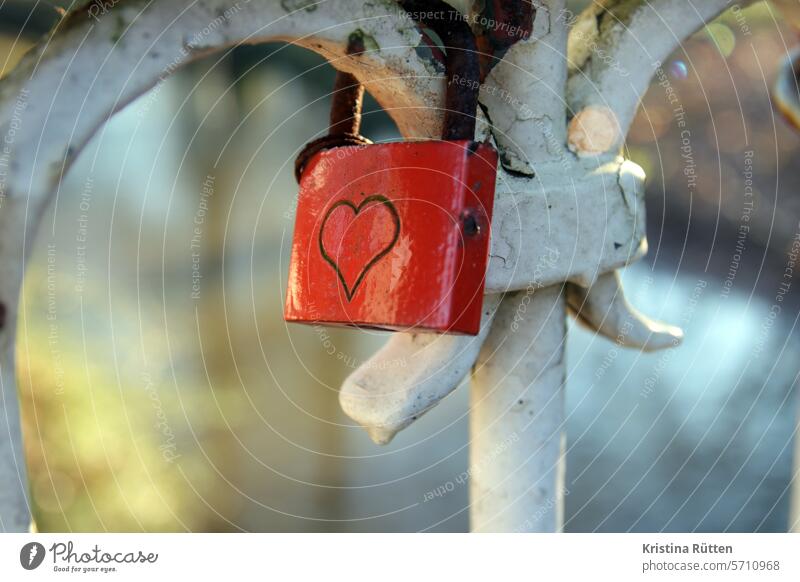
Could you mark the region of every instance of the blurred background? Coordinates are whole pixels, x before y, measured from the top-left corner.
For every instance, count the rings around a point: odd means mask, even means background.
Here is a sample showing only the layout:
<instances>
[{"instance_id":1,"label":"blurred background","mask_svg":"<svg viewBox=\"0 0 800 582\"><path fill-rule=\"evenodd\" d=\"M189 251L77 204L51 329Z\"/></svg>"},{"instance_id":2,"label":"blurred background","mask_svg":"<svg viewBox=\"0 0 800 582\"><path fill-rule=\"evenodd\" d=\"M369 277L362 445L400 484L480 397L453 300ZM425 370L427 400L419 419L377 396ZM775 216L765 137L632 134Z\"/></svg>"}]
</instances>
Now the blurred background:
<instances>
[{"instance_id":1,"label":"blurred background","mask_svg":"<svg viewBox=\"0 0 800 582\"><path fill-rule=\"evenodd\" d=\"M19 332L18 368L35 517L40 531L467 531L467 487L454 481L467 465L468 388L463 386L384 449L376 445L338 409L339 382L386 339L381 333L288 326L281 320L295 192L293 158L300 147L325 129L334 72L319 56L290 45L259 45L196 62L120 113L94 138L65 179L38 238L26 278ZM571 324L568 349L566 531L785 531L788 526L800 343L796 330L800 298L796 284L783 296L779 291L792 241L800 230L800 137L773 110L768 90L795 36L762 2L745 9L734 8L694 36L663 68L686 113L697 187L689 189L687 160L680 156L681 135L664 89L653 84L627 141L628 156L646 169L650 253L624 274L630 300L647 314L685 327L684 345L656 355L626 351ZM57 18L50 2L7 1L0 4L0 56L4 75ZM369 100L363 133L378 141L398 136L392 121ZM454 482L449 493L426 501L427 493Z\"/></svg>"}]
</instances>

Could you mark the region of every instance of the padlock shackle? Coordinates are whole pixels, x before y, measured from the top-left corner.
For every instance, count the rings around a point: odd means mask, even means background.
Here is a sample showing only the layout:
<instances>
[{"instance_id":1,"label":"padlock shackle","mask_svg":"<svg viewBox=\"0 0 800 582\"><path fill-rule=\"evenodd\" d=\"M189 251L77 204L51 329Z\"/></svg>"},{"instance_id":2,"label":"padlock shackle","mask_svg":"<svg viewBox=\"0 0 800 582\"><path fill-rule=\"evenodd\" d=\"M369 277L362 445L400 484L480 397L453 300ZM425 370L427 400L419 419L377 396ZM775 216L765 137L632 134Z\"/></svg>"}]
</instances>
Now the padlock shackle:
<instances>
[{"instance_id":1,"label":"padlock shackle","mask_svg":"<svg viewBox=\"0 0 800 582\"><path fill-rule=\"evenodd\" d=\"M339 71L336 76L329 119L329 135L345 134L360 135L362 106L364 93L364 87L353 75Z\"/></svg>"},{"instance_id":2,"label":"padlock shackle","mask_svg":"<svg viewBox=\"0 0 800 582\"><path fill-rule=\"evenodd\" d=\"M443 140L474 140L480 81L480 68L476 40L465 18L443 0L399 0L400 6L413 18L437 33L442 40L446 54L446 82L445 111L442 135ZM328 134L310 142L299 152L295 161L295 177L299 183L307 162L318 152L336 147L369 145L371 141L360 135L360 130L364 88L352 74L339 71L337 74L330 117ZM351 37L346 53L355 55L364 52L363 43Z\"/></svg>"},{"instance_id":3,"label":"padlock shackle","mask_svg":"<svg viewBox=\"0 0 800 582\"><path fill-rule=\"evenodd\" d=\"M480 70L478 49L474 35L466 19L453 7L442 0L399 0L400 6L416 20L432 30L441 38L446 54L446 82L445 113L442 140L470 140L474 139L480 82Z\"/></svg>"}]
</instances>

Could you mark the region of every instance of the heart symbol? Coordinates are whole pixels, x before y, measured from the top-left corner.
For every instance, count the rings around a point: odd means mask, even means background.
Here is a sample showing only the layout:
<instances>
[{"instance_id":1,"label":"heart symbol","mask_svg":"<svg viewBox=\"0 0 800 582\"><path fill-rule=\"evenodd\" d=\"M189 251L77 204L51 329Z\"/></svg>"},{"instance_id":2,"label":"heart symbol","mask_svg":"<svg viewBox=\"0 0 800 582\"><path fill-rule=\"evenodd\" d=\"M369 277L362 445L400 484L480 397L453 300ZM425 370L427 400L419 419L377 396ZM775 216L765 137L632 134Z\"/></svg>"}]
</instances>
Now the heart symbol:
<instances>
[{"instance_id":1,"label":"heart symbol","mask_svg":"<svg viewBox=\"0 0 800 582\"><path fill-rule=\"evenodd\" d=\"M344 289L347 300L351 301L368 272L376 263L390 252L399 239L400 227L400 217L393 203L383 195L373 195L366 198L357 205L347 200L339 200L331 206L323 218L319 236L319 245L322 258L333 267ZM336 251L329 253L326 247ZM347 283L354 280L352 286Z\"/></svg>"}]
</instances>

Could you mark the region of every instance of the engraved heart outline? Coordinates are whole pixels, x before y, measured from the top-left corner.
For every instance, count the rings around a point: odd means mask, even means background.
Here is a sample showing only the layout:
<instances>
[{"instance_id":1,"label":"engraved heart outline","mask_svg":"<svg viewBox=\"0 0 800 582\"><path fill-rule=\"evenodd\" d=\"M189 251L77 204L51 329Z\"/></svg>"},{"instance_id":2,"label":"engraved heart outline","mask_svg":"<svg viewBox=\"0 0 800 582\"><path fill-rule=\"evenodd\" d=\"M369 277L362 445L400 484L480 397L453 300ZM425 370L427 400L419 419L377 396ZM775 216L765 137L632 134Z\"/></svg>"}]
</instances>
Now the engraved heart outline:
<instances>
[{"instance_id":1,"label":"engraved heart outline","mask_svg":"<svg viewBox=\"0 0 800 582\"><path fill-rule=\"evenodd\" d=\"M329 208L324 217L320 228L318 240L320 251L323 259L333 267L344 289L347 301L351 301L369 270L392 250L399 239L401 224L399 213L392 202L387 197L380 195L371 195L357 205L348 200L339 200ZM326 224L334 210L342 206L346 206L352 210L355 218L370 202L377 202L385 206L390 213L395 227L394 236L387 246L367 263L360 272L351 291L337 263L324 249L323 236Z\"/></svg>"}]
</instances>

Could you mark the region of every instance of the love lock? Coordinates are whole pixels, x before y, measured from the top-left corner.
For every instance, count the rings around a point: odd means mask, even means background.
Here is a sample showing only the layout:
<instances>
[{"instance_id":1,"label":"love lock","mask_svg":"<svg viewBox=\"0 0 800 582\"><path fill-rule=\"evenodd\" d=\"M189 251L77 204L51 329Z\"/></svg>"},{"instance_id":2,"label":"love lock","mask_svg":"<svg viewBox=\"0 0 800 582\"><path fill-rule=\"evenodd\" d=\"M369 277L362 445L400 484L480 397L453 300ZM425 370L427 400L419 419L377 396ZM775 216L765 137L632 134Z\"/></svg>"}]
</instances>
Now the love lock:
<instances>
[{"instance_id":1,"label":"love lock","mask_svg":"<svg viewBox=\"0 0 800 582\"><path fill-rule=\"evenodd\" d=\"M428 141L373 144L358 134L363 89L353 77L339 73L328 135L311 143L299 157L296 168L300 185L284 315L286 321L314 324L343 325L400 331L409 329L475 335L479 332L490 239L498 155L491 145L473 141L479 82L477 55L470 32L466 47L448 43L446 114L442 141Z\"/></svg>"},{"instance_id":2,"label":"love lock","mask_svg":"<svg viewBox=\"0 0 800 582\"><path fill-rule=\"evenodd\" d=\"M478 74L476 65L454 63L462 51L448 49L448 88L452 89L455 71L469 82L458 81L461 91L447 93L444 137L449 141L373 145L358 134L362 89L353 76L338 74L329 135L311 143L298 158L296 172L301 184L285 312L287 321L459 333L441 337L429 334L396 334L377 353L349 376L340 390L340 402L346 414L367 428L374 441L385 443L453 391L475 363L504 293L525 290L521 306L539 289L566 284L567 306L579 321L622 344L645 349L661 349L680 340L680 330L649 320L626 302L616 270L644 256L647 246L645 235L644 173L638 165L620 157L580 158L567 153L559 159L537 163L532 178L501 172L495 189L497 155L490 146L472 142L477 95ZM408 362L408 366L384 373L396 361ZM511 333L518 321L507 321Z\"/></svg>"},{"instance_id":3,"label":"love lock","mask_svg":"<svg viewBox=\"0 0 800 582\"><path fill-rule=\"evenodd\" d=\"M497 184L489 265L486 277L485 293L499 293L571 282L587 287L602 274L625 266L643 257L647 250L644 195L645 175L641 167L629 160L618 157L607 161L577 159L536 164L536 178L519 178L503 173ZM574 176L566 181L563 176Z\"/></svg>"}]
</instances>

